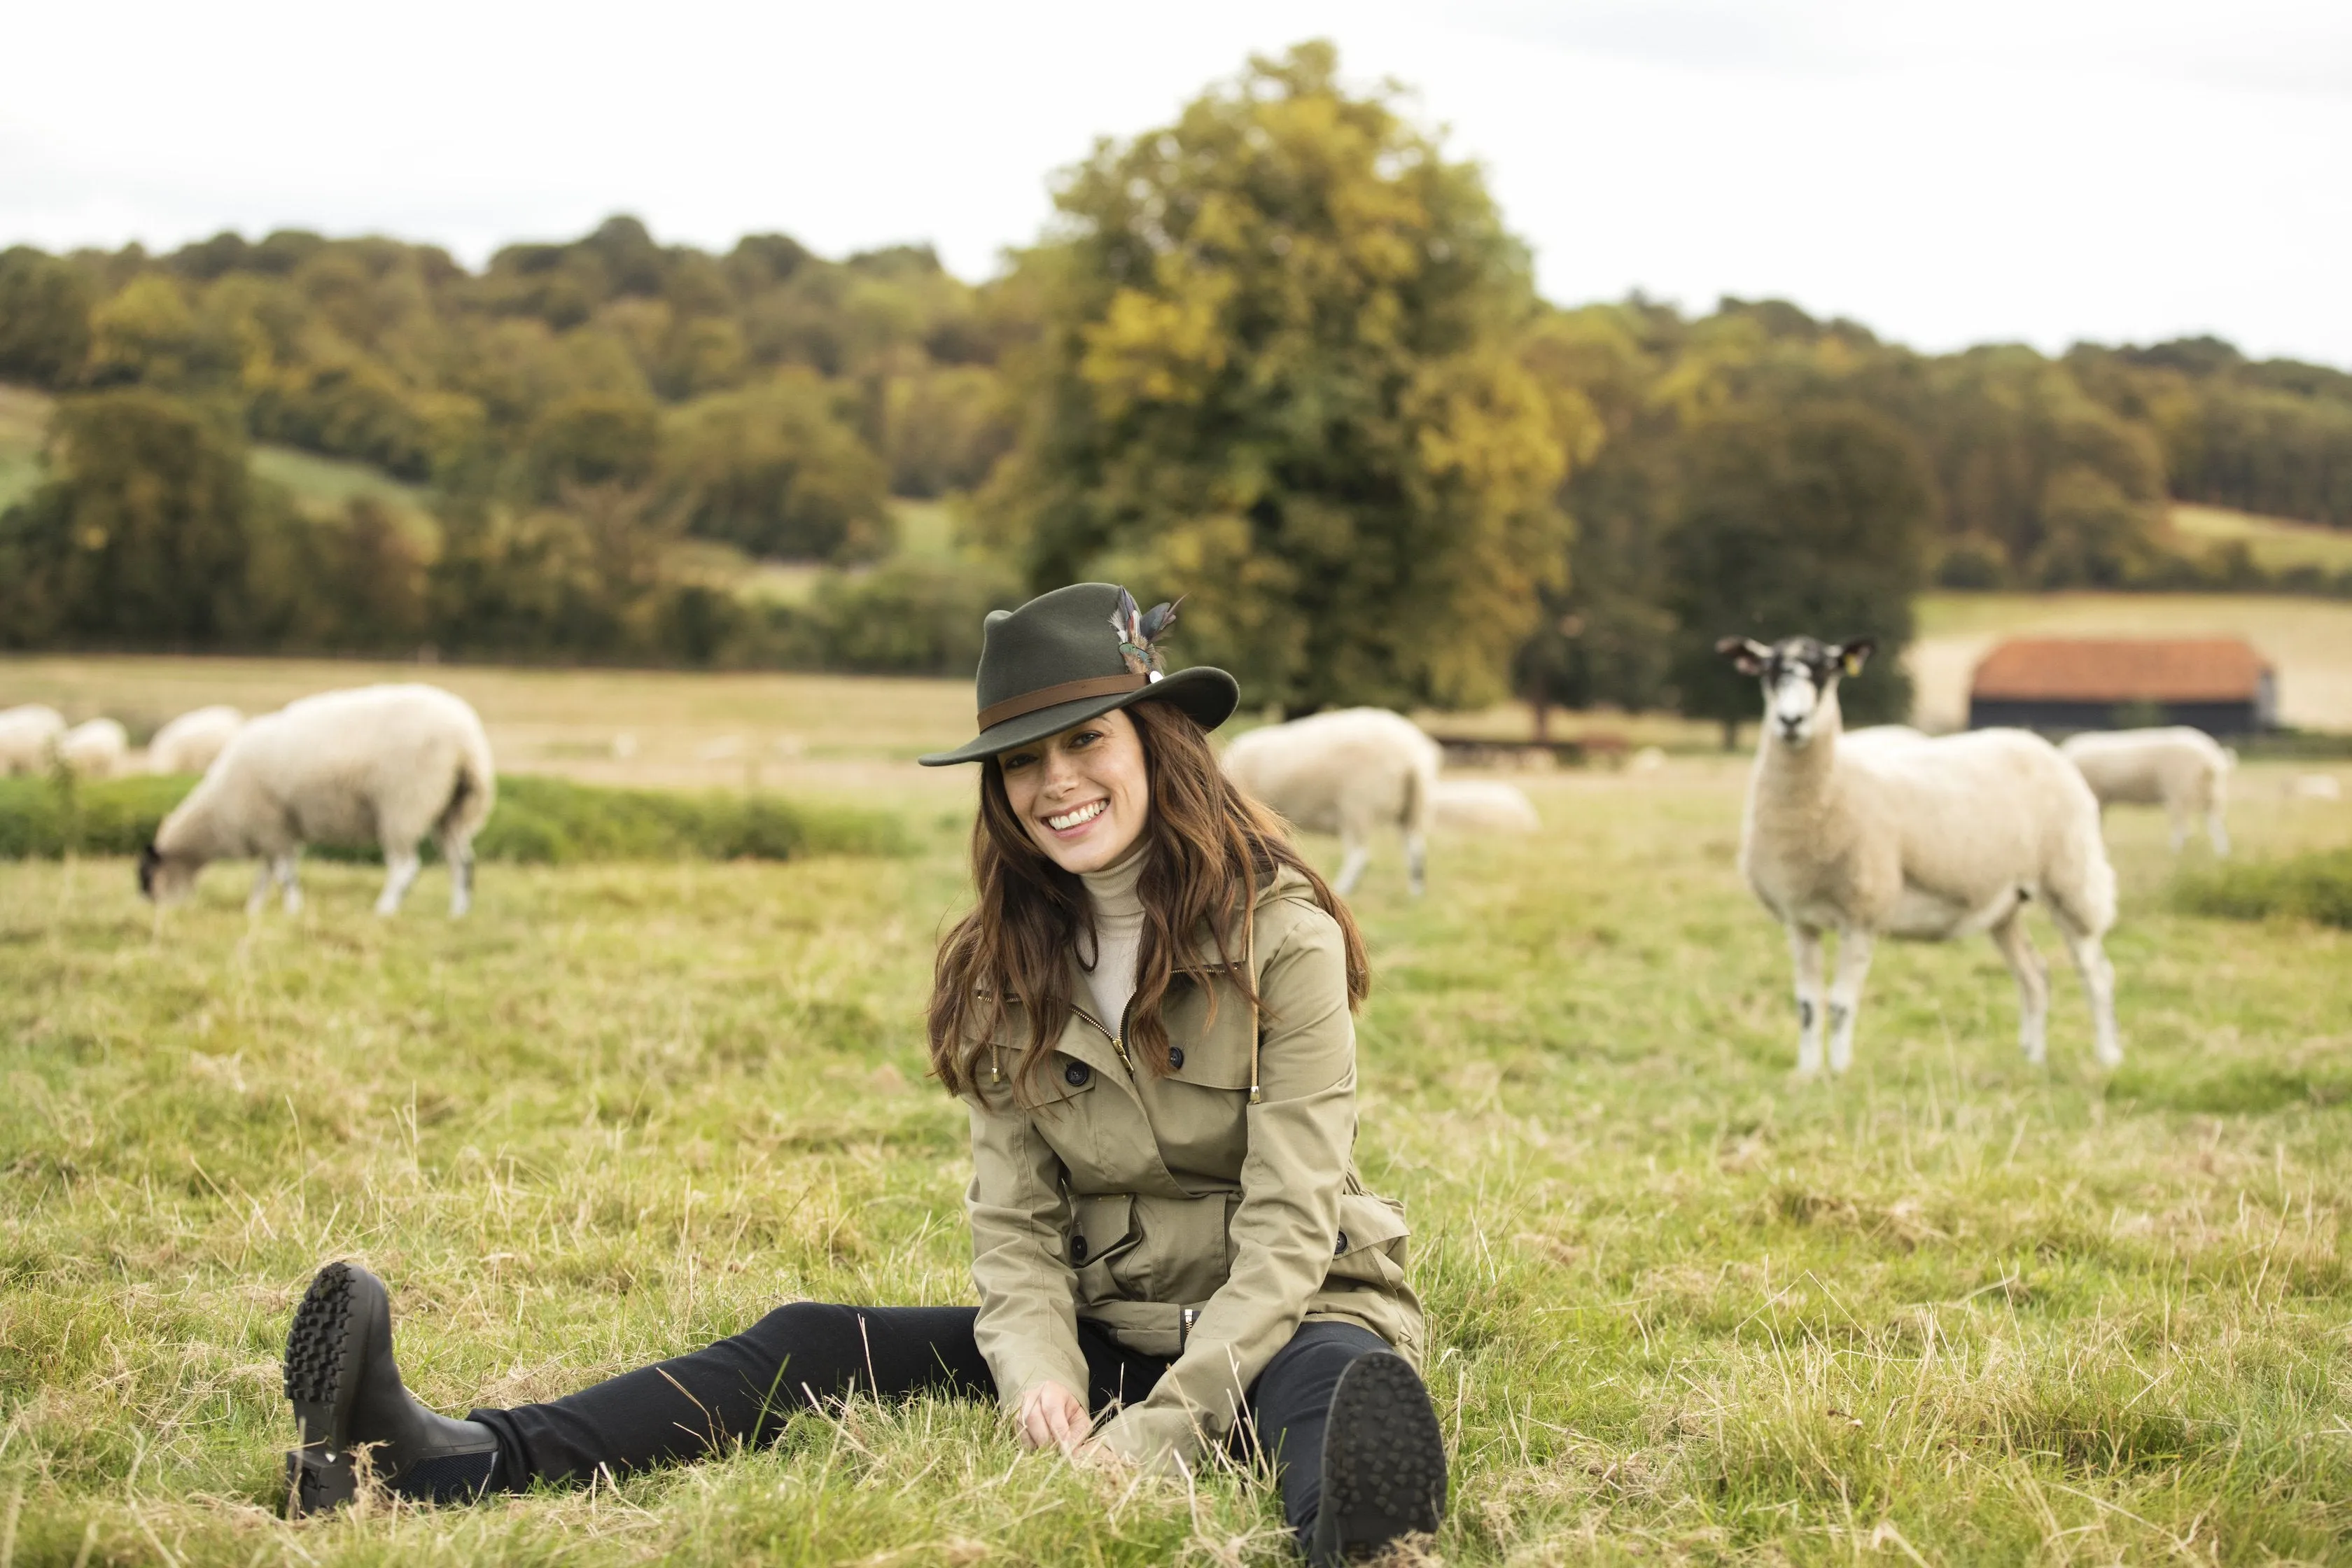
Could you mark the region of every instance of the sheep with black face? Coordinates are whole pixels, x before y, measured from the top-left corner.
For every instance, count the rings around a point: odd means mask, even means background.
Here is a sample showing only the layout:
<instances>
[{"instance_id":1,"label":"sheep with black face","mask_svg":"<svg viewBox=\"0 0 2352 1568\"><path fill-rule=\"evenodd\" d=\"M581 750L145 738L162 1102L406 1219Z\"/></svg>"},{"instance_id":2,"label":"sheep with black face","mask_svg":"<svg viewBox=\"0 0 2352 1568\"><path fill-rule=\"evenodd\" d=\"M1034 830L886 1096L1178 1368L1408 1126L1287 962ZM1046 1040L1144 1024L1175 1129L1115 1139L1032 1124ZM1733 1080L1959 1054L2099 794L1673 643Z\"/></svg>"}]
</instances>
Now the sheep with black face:
<instances>
[{"instance_id":1,"label":"sheep with black face","mask_svg":"<svg viewBox=\"0 0 2352 1568\"><path fill-rule=\"evenodd\" d=\"M1747 801L1739 867L1759 900L1787 927L1795 967L1800 1073L1818 1072L1824 1061L1834 1073L1850 1067L1856 1014L1876 938L1945 940L1983 931L2011 967L2021 997L2021 1042L2029 1061L2043 1061L2049 982L2020 920L2029 901L2044 904L2066 943L2091 998L2096 1058L2109 1067L2121 1061L2113 1006L2113 972L2101 943L2116 915L2116 881L2101 840L2098 805L2079 773L2048 742L2023 731L2000 729L1861 745L1844 744L1838 682L1859 675L1874 645L1866 638L1833 645L1800 636L1771 644L1724 637L1717 652L1761 682L1765 719ZM1823 935L1838 934L1835 973L1823 994Z\"/></svg>"}]
</instances>

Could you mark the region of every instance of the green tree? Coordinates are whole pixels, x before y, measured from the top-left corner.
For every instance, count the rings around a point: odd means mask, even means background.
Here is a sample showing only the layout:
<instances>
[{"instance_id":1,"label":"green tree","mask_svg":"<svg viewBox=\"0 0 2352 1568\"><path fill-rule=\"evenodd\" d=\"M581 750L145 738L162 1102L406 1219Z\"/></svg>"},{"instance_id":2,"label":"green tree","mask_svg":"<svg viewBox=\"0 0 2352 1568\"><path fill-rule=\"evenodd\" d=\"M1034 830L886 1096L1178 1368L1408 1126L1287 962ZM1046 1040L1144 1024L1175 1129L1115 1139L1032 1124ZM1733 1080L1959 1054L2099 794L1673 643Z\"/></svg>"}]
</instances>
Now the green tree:
<instances>
[{"instance_id":1,"label":"green tree","mask_svg":"<svg viewBox=\"0 0 2352 1568\"><path fill-rule=\"evenodd\" d=\"M581 392L556 400L533 423L526 444L530 495L538 500L552 500L568 487L611 485L633 487L650 479L659 460L660 437L659 409L648 401L618 393Z\"/></svg>"},{"instance_id":2,"label":"green tree","mask_svg":"<svg viewBox=\"0 0 2352 1568\"><path fill-rule=\"evenodd\" d=\"M257 505L283 503L248 480L246 447L234 424L202 406L146 389L133 388L74 396L58 405L49 439L50 480L0 521L0 635L21 647L58 640L134 646L214 646L238 638L247 627L248 515Z\"/></svg>"},{"instance_id":3,"label":"green tree","mask_svg":"<svg viewBox=\"0 0 2352 1568\"><path fill-rule=\"evenodd\" d=\"M80 375L89 352L90 295L81 278L69 264L24 246L0 252L0 380L21 381L49 388L66 388Z\"/></svg>"},{"instance_id":4,"label":"green tree","mask_svg":"<svg viewBox=\"0 0 2352 1568\"><path fill-rule=\"evenodd\" d=\"M1676 622L1673 666L1682 712L1721 721L1727 748L1758 705L1754 682L1731 672L1712 651L1717 638L1734 634L1767 640L1806 633L1832 640L1870 636L1879 644L1870 678L1843 694L1848 718L1860 724L1903 718L1912 693L1899 659L1913 633L1912 599L1924 582L1926 548L1934 517L1933 476L1915 443L1897 426L1864 409L1823 405L1801 410L1736 414L1705 423L1692 431L1685 455L1689 473L1664 548L1664 599Z\"/></svg>"},{"instance_id":5,"label":"green tree","mask_svg":"<svg viewBox=\"0 0 2352 1568\"><path fill-rule=\"evenodd\" d=\"M735 544L755 555L849 563L878 559L891 544L887 469L843 417L827 385L805 371L786 370L759 386L700 398L667 416L662 441L661 482L666 498L683 513L689 532Z\"/></svg>"},{"instance_id":6,"label":"green tree","mask_svg":"<svg viewBox=\"0 0 2352 1568\"><path fill-rule=\"evenodd\" d=\"M1452 162L1380 91L1355 97L1340 89L1333 47L1312 42L1276 60L1255 58L1238 80L1190 104L1172 126L1098 148L1056 195L1066 231L1021 260L1043 322L1016 393L1028 422L983 497L983 527L1035 588L1093 575L1128 580L1155 595L1208 588L1186 609L1183 651L1233 668L1252 697L1299 711L1342 701L1476 703L1503 694L1510 656L1539 613L1537 588L1558 578L1567 525L1553 499L1565 462L1548 398L1512 352L1532 303L1525 249L1506 232L1475 165Z\"/></svg>"}]
</instances>

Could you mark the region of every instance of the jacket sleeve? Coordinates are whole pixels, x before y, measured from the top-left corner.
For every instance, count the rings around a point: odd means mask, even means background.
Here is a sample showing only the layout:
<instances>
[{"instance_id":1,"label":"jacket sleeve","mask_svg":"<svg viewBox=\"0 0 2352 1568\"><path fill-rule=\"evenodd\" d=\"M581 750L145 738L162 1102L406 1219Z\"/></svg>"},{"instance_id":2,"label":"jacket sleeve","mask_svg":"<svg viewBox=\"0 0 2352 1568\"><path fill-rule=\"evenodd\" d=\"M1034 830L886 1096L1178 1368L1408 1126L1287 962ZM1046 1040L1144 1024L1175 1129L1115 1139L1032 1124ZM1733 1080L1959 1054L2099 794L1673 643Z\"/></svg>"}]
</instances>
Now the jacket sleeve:
<instances>
[{"instance_id":1,"label":"jacket sleeve","mask_svg":"<svg viewBox=\"0 0 2352 1568\"><path fill-rule=\"evenodd\" d=\"M973 1277L981 1300L974 1331L978 1347L991 1368L1004 1408L1015 1411L1024 1394L1043 1382L1057 1382L1085 1401L1089 1381L1076 1331L1076 1277L1065 1256L1072 1213L1060 1159L1005 1089L992 1100L979 1089L969 1094L974 1173L965 1202L973 1241Z\"/></svg>"},{"instance_id":2,"label":"jacket sleeve","mask_svg":"<svg viewBox=\"0 0 2352 1568\"><path fill-rule=\"evenodd\" d=\"M1312 908L1262 964L1263 1036L1260 1057L1261 1103L1245 1108L1249 1140L1241 1173L1242 1198L1228 1229L1234 1255L1227 1280L1204 1306L1180 1356L1145 1400L1122 1411L1099 1430L1097 1441L1150 1468L1192 1467L1206 1446L1222 1440L1236 1422L1244 1393L1296 1331L1328 1273L1339 1224L1339 1205L1356 1131L1354 1042L1340 931L1327 913Z\"/></svg>"}]
</instances>

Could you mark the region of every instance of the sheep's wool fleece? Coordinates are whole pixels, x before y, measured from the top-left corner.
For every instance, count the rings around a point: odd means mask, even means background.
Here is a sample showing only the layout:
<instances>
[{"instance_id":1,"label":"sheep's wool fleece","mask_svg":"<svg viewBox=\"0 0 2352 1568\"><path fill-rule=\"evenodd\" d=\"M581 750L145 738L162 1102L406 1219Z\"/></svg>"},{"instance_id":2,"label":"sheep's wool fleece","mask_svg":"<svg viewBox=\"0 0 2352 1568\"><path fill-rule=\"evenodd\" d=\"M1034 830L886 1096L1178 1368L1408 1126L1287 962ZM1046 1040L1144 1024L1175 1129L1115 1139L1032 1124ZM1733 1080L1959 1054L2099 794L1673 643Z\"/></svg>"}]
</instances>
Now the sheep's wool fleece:
<instances>
[{"instance_id":1,"label":"sheep's wool fleece","mask_svg":"<svg viewBox=\"0 0 2352 1568\"><path fill-rule=\"evenodd\" d=\"M1138 851L1101 871L1081 874L1092 909L1096 939L1091 951L1082 939L1079 957L1094 960L1086 978L1098 1020L1114 1035L1119 1033L1126 1008L1134 993L1145 910L1138 892L1145 856Z\"/></svg>"}]
</instances>

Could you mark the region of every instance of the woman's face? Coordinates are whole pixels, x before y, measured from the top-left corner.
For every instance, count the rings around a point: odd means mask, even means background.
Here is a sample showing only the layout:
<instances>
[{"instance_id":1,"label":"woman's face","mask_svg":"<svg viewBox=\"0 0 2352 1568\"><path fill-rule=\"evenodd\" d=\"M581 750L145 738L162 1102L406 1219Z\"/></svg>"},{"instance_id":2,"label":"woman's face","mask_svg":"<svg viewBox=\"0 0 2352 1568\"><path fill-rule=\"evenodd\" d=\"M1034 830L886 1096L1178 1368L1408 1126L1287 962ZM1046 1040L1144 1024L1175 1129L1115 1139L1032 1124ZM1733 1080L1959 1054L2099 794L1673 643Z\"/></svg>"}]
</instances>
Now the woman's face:
<instances>
[{"instance_id":1,"label":"woman's face","mask_svg":"<svg viewBox=\"0 0 2352 1568\"><path fill-rule=\"evenodd\" d=\"M1077 874L1102 869L1121 858L1141 835L1150 801L1139 731L1124 711L1114 710L1039 742L1000 753L997 759L1010 805L1043 853L1066 870Z\"/></svg>"}]
</instances>

